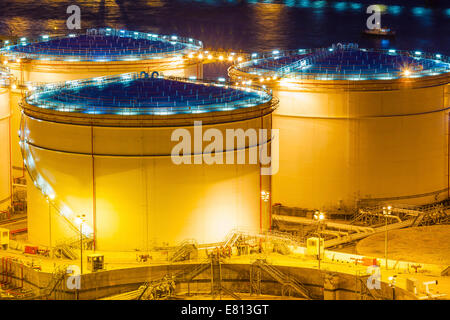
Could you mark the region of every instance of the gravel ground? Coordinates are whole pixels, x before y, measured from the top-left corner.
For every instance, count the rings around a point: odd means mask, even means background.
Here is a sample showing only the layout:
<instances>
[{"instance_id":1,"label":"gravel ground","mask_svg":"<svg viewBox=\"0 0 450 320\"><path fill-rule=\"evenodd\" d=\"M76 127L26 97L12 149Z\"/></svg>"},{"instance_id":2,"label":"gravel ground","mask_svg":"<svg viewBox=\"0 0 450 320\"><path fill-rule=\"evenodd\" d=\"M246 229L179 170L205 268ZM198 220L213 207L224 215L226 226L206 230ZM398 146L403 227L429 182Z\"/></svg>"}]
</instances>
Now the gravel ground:
<instances>
[{"instance_id":1,"label":"gravel ground","mask_svg":"<svg viewBox=\"0 0 450 320\"><path fill-rule=\"evenodd\" d=\"M450 225L434 225L436 226L419 227L390 231L388 233L388 258L398 260L445 265L450 265ZM380 233L361 240L357 245L357 250L358 254L381 257L384 258L385 234Z\"/></svg>"}]
</instances>

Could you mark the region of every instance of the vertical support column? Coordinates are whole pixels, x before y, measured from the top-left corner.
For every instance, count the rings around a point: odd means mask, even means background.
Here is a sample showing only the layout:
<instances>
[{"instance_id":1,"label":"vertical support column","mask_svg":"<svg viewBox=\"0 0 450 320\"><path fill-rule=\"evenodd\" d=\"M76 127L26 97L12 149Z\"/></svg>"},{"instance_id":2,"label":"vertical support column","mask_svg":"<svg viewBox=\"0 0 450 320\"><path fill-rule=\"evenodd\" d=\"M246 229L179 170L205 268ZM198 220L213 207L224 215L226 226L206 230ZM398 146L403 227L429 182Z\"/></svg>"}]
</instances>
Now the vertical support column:
<instances>
[{"instance_id":1,"label":"vertical support column","mask_svg":"<svg viewBox=\"0 0 450 320\"><path fill-rule=\"evenodd\" d=\"M2 275L1 279L1 283L5 282L4 281L4 259L6 258L2 257L1 260L1 275Z\"/></svg>"},{"instance_id":2,"label":"vertical support column","mask_svg":"<svg viewBox=\"0 0 450 320\"><path fill-rule=\"evenodd\" d=\"M262 232L262 225L263 207L264 203L262 197L262 191L263 193L262 184L261 165L261 163L259 163L259 210L259 232Z\"/></svg>"},{"instance_id":3,"label":"vertical support column","mask_svg":"<svg viewBox=\"0 0 450 320\"><path fill-rule=\"evenodd\" d=\"M327 274L325 274L324 281L324 291L323 289L324 295L324 300L339 300L339 296L338 292L339 288L339 277L335 275Z\"/></svg>"},{"instance_id":4,"label":"vertical support column","mask_svg":"<svg viewBox=\"0 0 450 320\"><path fill-rule=\"evenodd\" d=\"M13 179L13 175L12 148L12 134L11 111L11 107L10 109L10 113L8 125L9 139L9 169L10 187L10 191L9 189L10 196L11 210L8 210L8 220L10 217L11 211L12 213L14 209L13 202L13 185L14 181ZM11 99L9 96L9 101L10 103Z\"/></svg>"},{"instance_id":5,"label":"vertical support column","mask_svg":"<svg viewBox=\"0 0 450 320\"><path fill-rule=\"evenodd\" d=\"M92 205L93 209L93 219L92 217L93 225L93 249L95 252L96 248L96 189L95 170L95 166L94 145L94 127L95 126L91 125L91 147L92 167L92 178L93 198L92 202L93 201Z\"/></svg>"},{"instance_id":6,"label":"vertical support column","mask_svg":"<svg viewBox=\"0 0 450 320\"><path fill-rule=\"evenodd\" d=\"M47 199L48 206L49 218L49 247L52 252L52 224L51 207L50 200Z\"/></svg>"},{"instance_id":7,"label":"vertical support column","mask_svg":"<svg viewBox=\"0 0 450 320\"><path fill-rule=\"evenodd\" d=\"M447 189L447 193L448 193L447 197L450 198L450 113L448 113L447 116L447 183L448 181ZM450 86L449 84L448 88Z\"/></svg>"},{"instance_id":8,"label":"vertical support column","mask_svg":"<svg viewBox=\"0 0 450 320\"><path fill-rule=\"evenodd\" d=\"M24 278L23 269L23 265L21 262L20 266L21 270L21 287L19 288L23 288L24 284Z\"/></svg>"},{"instance_id":9,"label":"vertical support column","mask_svg":"<svg viewBox=\"0 0 450 320\"><path fill-rule=\"evenodd\" d=\"M10 92L9 88L0 88L0 212L1 212L9 216L10 207L12 206L12 190L13 184L11 171L12 163L11 152L12 148L11 139L12 135L11 130L11 121L10 98Z\"/></svg>"}]
</instances>

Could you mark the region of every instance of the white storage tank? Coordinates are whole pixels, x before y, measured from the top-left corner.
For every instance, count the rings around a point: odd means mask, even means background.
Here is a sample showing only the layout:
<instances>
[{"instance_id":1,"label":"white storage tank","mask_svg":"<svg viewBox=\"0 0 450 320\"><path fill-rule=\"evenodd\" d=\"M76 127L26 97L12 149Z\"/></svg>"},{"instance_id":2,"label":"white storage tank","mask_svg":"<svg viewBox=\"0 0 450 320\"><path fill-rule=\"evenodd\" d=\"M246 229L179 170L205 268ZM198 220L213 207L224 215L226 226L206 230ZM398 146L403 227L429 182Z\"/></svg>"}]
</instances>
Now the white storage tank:
<instances>
[{"instance_id":1,"label":"white storage tank","mask_svg":"<svg viewBox=\"0 0 450 320\"><path fill-rule=\"evenodd\" d=\"M36 90L23 103L23 119L21 127L21 145L29 176L28 204L29 240L33 243L53 246L57 243L77 236L76 216L82 214L86 215L85 234L94 238L97 250L121 250L148 249L154 244L176 244L186 239L194 239L200 243L213 243L222 240L234 228L257 231L267 229L269 223L268 210L264 208L262 193L270 193L270 177L261 175L261 165L248 160L270 144L271 115L276 105L269 92L249 87L232 87L225 82L215 83L179 78L150 76L144 73L132 73L80 81L72 81L57 85L51 84ZM225 138L228 130L253 130L268 129L268 135L257 140L247 139L233 141L232 145L220 143L206 133L222 134ZM237 159L241 154L247 157L243 164L223 160L224 164L207 162L202 156L202 149L204 153ZM182 141L189 141L191 147L184 150L187 163L178 164L172 155L173 150ZM219 143L213 150L207 148L210 139Z\"/></svg>"},{"instance_id":2,"label":"white storage tank","mask_svg":"<svg viewBox=\"0 0 450 320\"><path fill-rule=\"evenodd\" d=\"M357 207L381 203L424 204L444 199L449 196L449 157L448 122L450 68L449 59L440 54L411 51L363 49L354 44L338 44L327 48L300 50L285 52L275 51L247 62L238 64L229 69L230 76L237 81L252 81L272 88L274 95L280 99L280 106L274 114L274 128L280 128L280 171L272 177L273 202L285 205L313 209L336 210L353 210Z\"/></svg>"}]
</instances>

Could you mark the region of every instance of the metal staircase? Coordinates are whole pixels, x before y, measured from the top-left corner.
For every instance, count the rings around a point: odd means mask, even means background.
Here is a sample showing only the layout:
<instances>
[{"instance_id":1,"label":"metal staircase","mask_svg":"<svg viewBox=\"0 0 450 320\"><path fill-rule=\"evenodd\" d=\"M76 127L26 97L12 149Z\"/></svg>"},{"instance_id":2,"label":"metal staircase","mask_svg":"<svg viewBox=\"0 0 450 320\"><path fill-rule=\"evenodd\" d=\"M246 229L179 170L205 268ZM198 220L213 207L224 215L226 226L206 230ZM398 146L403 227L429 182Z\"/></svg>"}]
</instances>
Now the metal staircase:
<instances>
[{"instance_id":1,"label":"metal staircase","mask_svg":"<svg viewBox=\"0 0 450 320\"><path fill-rule=\"evenodd\" d=\"M367 287L367 280L370 276L371 275L366 275L360 276L358 273L356 276L358 280L359 286L359 292L360 300L387 300L380 295L375 292L378 290L372 290Z\"/></svg>"},{"instance_id":2,"label":"metal staircase","mask_svg":"<svg viewBox=\"0 0 450 320\"><path fill-rule=\"evenodd\" d=\"M175 280L178 281L184 280L187 281L191 281L196 277L209 268L210 268L211 265L209 260L206 260L206 261L200 264L195 265L195 266L186 272L184 270L180 272L175 275Z\"/></svg>"},{"instance_id":3,"label":"metal staircase","mask_svg":"<svg viewBox=\"0 0 450 320\"><path fill-rule=\"evenodd\" d=\"M425 226L439 224L446 224L450 222L450 216L448 211L450 211L450 207L448 203L442 202L443 203L434 204L423 207L422 212L416 219L413 224L413 226Z\"/></svg>"},{"instance_id":4,"label":"metal staircase","mask_svg":"<svg viewBox=\"0 0 450 320\"><path fill-rule=\"evenodd\" d=\"M233 230L229 232L226 237L223 246L226 247L233 247L240 238L242 233L236 230Z\"/></svg>"},{"instance_id":5,"label":"metal staircase","mask_svg":"<svg viewBox=\"0 0 450 320\"><path fill-rule=\"evenodd\" d=\"M66 266L58 266L60 267L56 267L49 282L45 288L41 289L41 297L47 299L55 292L56 295L56 288L61 285L61 283L65 280L66 274Z\"/></svg>"},{"instance_id":6,"label":"metal staircase","mask_svg":"<svg viewBox=\"0 0 450 320\"><path fill-rule=\"evenodd\" d=\"M296 292L306 299L311 300L311 295L309 291L305 286L295 279L290 277L282 272L274 266L269 264L265 260L259 259L252 264L256 267L267 273L271 277L282 285L282 295L284 296L291 290Z\"/></svg>"},{"instance_id":7,"label":"metal staircase","mask_svg":"<svg viewBox=\"0 0 450 320\"><path fill-rule=\"evenodd\" d=\"M189 260L196 257L198 252L197 251L198 246L195 240L193 240L189 239L184 241L180 244L172 255L169 259L170 262L175 262Z\"/></svg>"},{"instance_id":8,"label":"metal staircase","mask_svg":"<svg viewBox=\"0 0 450 320\"><path fill-rule=\"evenodd\" d=\"M414 219L412 226L421 226L426 225L441 224L450 222L450 216L447 211L450 211L450 201L444 201L423 206L399 205L394 205L391 210L392 214L387 217L392 220L396 219L398 223L407 220ZM379 205L377 206L369 207L362 209L360 209L351 222L352 225L359 224L374 226L381 224L386 217L383 214L383 206Z\"/></svg>"},{"instance_id":9,"label":"metal staircase","mask_svg":"<svg viewBox=\"0 0 450 320\"><path fill-rule=\"evenodd\" d=\"M222 283L221 273L221 269L220 260L217 258L213 257L211 260L211 280L212 286L211 293L213 296L218 295L221 293L222 286L221 281Z\"/></svg>"},{"instance_id":10,"label":"metal staircase","mask_svg":"<svg viewBox=\"0 0 450 320\"><path fill-rule=\"evenodd\" d=\"M135 290L119 294L99 299L100 300L139 300L141 296L142 290L138 289L139 290Z\"/></svg>"},{"instance_id":11,"label":"metal staircase","mask_svg":"<svg viewBox=\"0 0 450 320\"><path fill-rule=\"evenodd\" d=\"M241 297L239 295L232 291L228 289L223 286L221 286L221 289L224 294L225 292L225 294L230 296L236 300L241 300Z\"/></svg>"},{"instance_id":12,"label":"metal staircase","mask_svg":"<svg viewBox=\"0 0 450 320\"><path fill-rule=\"evenodd\" d=\"M64 257L71 260L75 260L79 258L77 252L80 248L80 238L75 237L64 241L57 243L53 250L54 255L59 258L63 258ZM82 241L83 243L83 249L88 249L92 246L93 242L92 238L84 236Z\"/></svg>"},{"instance_id":13,"label":"metal staircase","mask_svg":"<svg viewBox=\"0 0 450 320\"><path fill-rule=\"evenodd\" d=\"M75 260L78 259L78 255L75 252L73 248L66 244L59 244L53 248L54 254L55 256L60 258L64 257L71 260Z\"/></svg>"},{"instance_id":14,"label":"metal staircase","mask_svg":"<svg viewBox=\"0 0 450 320\"><path fill-rule=\"evenodd\" d=\"M222 276L221 263L219 258L213 257L210 264L211 268L211 284L212 282L211 294L213 297L224 294L230 296L236 300L241 300L241 297L237 294L235 293L231 290L224 287L222 283Z\"/></svg>"}]
</instances>

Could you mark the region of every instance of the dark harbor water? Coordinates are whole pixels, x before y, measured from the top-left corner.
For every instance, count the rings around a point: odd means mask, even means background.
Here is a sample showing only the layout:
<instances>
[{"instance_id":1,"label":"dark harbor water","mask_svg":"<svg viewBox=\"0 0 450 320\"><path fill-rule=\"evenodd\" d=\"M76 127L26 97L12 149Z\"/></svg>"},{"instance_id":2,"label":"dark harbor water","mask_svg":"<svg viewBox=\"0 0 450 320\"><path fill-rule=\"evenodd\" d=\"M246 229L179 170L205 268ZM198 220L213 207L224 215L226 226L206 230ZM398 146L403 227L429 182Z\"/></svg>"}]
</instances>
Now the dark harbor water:
<instances>
[{"instance_id":1,"label":"dark harbor water","mask_svg":"<svg viewBox=\"0 0 450 320\"><path fill-rule=\"evenodd\" d=\"M28 0L0 0L0 35L12 32L17 35L29 37L52 32L66 33L66 10L69 5L76 4L81 8L81 28L87 28L105 26L148 32L186 36L202 40L207 48L250 52L266 50L306 48L327 46L339 42L356 42L362 47L370 47L421 50L445 54L450 54L450 0L400 0L394 1L372 0L337 1L325 0L221 0L190 1L138 0L59 1L51 0L34 1ZM367 6L374 3L386 5L381 22L397 31L397 37L390 39L373 39L362 35L368 16L366 12Z\"/></svg>"}]
</instances>

